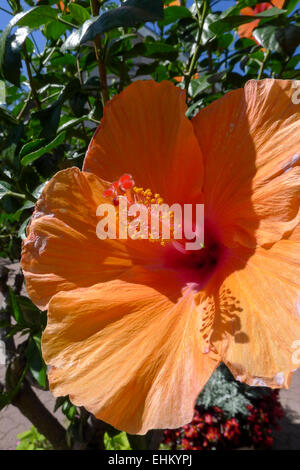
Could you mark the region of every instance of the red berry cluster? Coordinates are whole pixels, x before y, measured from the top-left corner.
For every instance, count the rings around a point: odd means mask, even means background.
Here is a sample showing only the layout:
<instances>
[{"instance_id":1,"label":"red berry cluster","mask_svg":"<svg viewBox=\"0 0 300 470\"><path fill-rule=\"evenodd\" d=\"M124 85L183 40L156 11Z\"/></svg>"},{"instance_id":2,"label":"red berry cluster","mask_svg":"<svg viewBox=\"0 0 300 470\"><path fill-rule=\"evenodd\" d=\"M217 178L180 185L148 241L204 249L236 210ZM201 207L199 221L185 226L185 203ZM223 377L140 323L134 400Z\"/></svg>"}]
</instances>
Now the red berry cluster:
<instances>
[{"instance_id":1,"label":"red berry cluster","mask_svg":"<svg viewBox=\"0 0 300 470\"><path fill-rule=\"evenodd\" d=\"M199 450L229 449L241 447L253 447L256 449L264 449L269 448L273 445L272 429L278 426L278 421L282 418L283 414L282 408L278 399L278 391L274 390L263 399L252 405L248 405L248 414L244 415L240 414L229 419L219 407L213 406L206 410L198 405L195 409L194 416L192 422L176 430L165 430L163 443L172 449Z\"/></svg>"}]
</instances>

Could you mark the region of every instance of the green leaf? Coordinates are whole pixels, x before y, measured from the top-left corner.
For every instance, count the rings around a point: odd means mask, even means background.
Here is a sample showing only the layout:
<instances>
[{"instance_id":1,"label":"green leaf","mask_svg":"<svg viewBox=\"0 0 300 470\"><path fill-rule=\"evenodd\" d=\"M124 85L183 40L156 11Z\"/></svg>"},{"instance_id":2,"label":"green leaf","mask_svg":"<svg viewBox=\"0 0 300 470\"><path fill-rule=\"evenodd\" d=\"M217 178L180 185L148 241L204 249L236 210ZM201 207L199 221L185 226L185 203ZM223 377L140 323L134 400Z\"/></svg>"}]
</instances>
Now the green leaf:
<instances>
[{"instance_id":1,"label":"green leaf","mask_svg":"<svg viewBox=\"0 0 300 470\"><path fill-rule=\"evenodd\" d=\"M22 433L17 434L17 439L20 440L32 437L33 435L32 429L30 430L25 431Z\"/></svg>"},{"instance_id":2,"label":"green leaf","mask_svg":"<svg viewBox=\"0 0 300 470\"><path fill-rule=\"evenodd\" d=\"M20 85L21 58L21 50L24 43L26 39L30 32L30 29L26 27L22 27L17 29L15 33L11 35L6 38L5 44L3 44L4 53L0 60L1 60L1 64L0 64L2 76L11 83L19 87Z\"/></svg>"},{"instance_id":3,"label":"green leaf","mask_svg":"<svg viewBox=\"0 0 300 470\"><path fill-rule=\"evenodd\" d=\"M115 8L105 12L101 15L85 22L81 28L70 35L65 43L62 47L62 50L71 49L79 47L80 45L92 40L98 35L109 31L112 29L119 27L133 27L141 23L148 22L146 21L152 22L163 19L164 15L162 0L127 0L119 8Z\"/></svg>"},{"instance_id":4,"label":"green leaf","mask_svg":"<svg viewBox=\"0 0 300 470\"><path fill-rule=\"evenodd\" d=\"M46 153L50 151L64 142L65 138L65 132L62 132L51 142L35 151L29 153L24 156L21 160L21 164L25 166L33 162L39 158ZM43 140L45 139L39 139L39 142ZM23 150L24 146L22 149Z\"/></svg>"},{"instance_id":5,"label":"green leaf","mask_svg":"<svg viewBox=\"0 0 300 470\"><path fill-rule=\"evenodd\" d=\"M19 228L18 232L17 234L20 239L21 237L21 240L25 240L26 238L26 228L28 224L30 219L31 219L31 216L30 216L25 220L24 221Z\"/></svg>"},{"instance_id":6,"label":"green leaf","mask_svg":"<svg viewBox=\"0 0 300 470\"><path fill-rule=\"evenodd\" d=\"M110 437L108 433L106 432L105 431L104 438L104 446L106 450L131 450L130 444L127 436L126 432L122 432L114 436ZM143 440L144 436L137 436L137 438L142 438Z\"/></svg>"},{"instance_id":7,"label":"green leaf","mask_svg":"<svg viewBox=\"0 0 300 470\"><path fill-rule=\"evenodd\" d=\"M76 78L69 82L63 88L57 100L48 107L37 112L33 116L39 119L42 125L42 130L39 137L49 139L53 139L56 133L60 120L61 111L63 103L73 95L77 93L81 88L80 81Z\"/></svg>"},{"instance_id":8,"label":"green leaf","mask_svg":"<svg viewBox=\"0 0 300 470\"><path fill-rule=\"evenodd\" d=\"M55 402L54 410L52 411L56 412L60 407L62 407L65 401L69 399L65 396L61 396L63 397L58 397Z\"/></svg>"},{"instance_id":9,"label":"green leaf","mask_svg":"<svg viewBox=\"0 0 300 470\"><path fill-rule=\"evenodd\" d=\"M57 17L57 11L46 5L41 5L15 15L8 24L2 33L0 39L0 75L18 87L20 86L20 69L21 65L20 50L27 36L30 32L28 28L37 28L42 25L46 24ZM15 34L11 35L12 28L18 25L25 28L20 28Z\"/></svg>"},{"instance_id":10,"label":"green leaf","mask_svg":"<svg viewBox=\"0 0 300 470\"><path fill-rule=\"evenodd\" d=\"M204 22L201 40L202 44L206 44L209 41L215 37L215 34L211 31L210 26L212 24L217 20L215 19L219 16L217 14L209 13L206 17Z\"/></svg>"},{"instance_id":11,"label":"green leaf","mask_svg":"<svg viewBox=\"0 0 300 470\"><path fill-rule=\"evenodd\" d=\"M0 75L15 85L19 87L20 83L20 69L21 65L20 50L27 36L30 32L28 28L37 28L42 25L46 24L57 17L57 12L49 6L41 5L15 15L8 24L2 33L0 39ZM26 29L20 28L15 34L11 36L11 31L16 25L26 27Z\"/></svg>"},{"instance_id":12,"label":"green leaf","mask_svg":"<svg viewBox=\"0 0 300 470\"><path fill-rule=\"evenodd\" d=\"M8 111L2 107L0 107L0 122L3 121L6 125L7 123L12 124L17 124L18 122L16 118Z\"/></svg>"},{"instance_id":13,"label":"green leaf","mask_svg":"<svg viewBox=\"0 0 300 470\"><path fill-rule=\"evenodd\" d=\"M0 183L0 200L6 196L14 196L18 198L25 199L25 195L20 193L15 192L13 187L6 181L1 180Z\"/></svg>"},{"instance_id":14,"label":"green leaf","mask_svg":"<svg viewBox=\"0 0 300 470\"><path fill-rule=\"evenodd\" d=\"M70 97L69 102L71 109L73 114L78 118L84 115L86 111L87 95L84 94L80 92Z\"/></svg>"},{"instance_id":15,"label":"green leaf","mask_svg":"<svg viewBox=\"0 0 300 470\"><path fill-rule=\"evenodd\" d=\"M195 97L206 90L210 87L215 83L221 81L226 76L226 72L224 71L225 72L221 72L213 74L207 74L203 75L197 79L191 80L190 87L190 93L193 98Z\"/></svg>"},{"instance_id":16,"label":"green leaf","mask_svg":"<svg viewBox=\"0 0 300 470\"><path fill-rule=\"evenodd\" d=\"M164 10L164 20L159 22L160 27L161 26L165 26L169 24L173 23L178 20L184 18L189 18L193 17L189 9L185 7L181 6L170 6Z\"/></svg>"},{"instance_id":17,"label":"green leaf","mask_svg":"<svg viewBox=\"0 0 300 470\"><path fill-rule=\"evenodd\" d=\"M178 51L176 47L165 43L161 41L147 41L145 42L139 42L126 54L126 58L132 58L140 56L151 58L157 58L163 60L169 59L171 61L176 59L178 55Z\"/></svg>"},{"instance_id":18,"label":"green leaf","mask_svg":"<svg viewBox=\"0 0 300 470\"><path fill-rule=\"evenodd\" d=\"M21 158L30 153L34 151L38 148L42 146L42 145L45 141L45 139L38 139L33 141L32 141L24 145L21 149L19 156Z\"/></svg>"},{"instance_id":19,"label":"green leaf","mask_svg":"<svg viewBox=\"0 0 300 470\"><path fill-rule=\"evenodd\" d=\"M30 338L29 344L26 350L26 355L30 370L33 376L40 386L45 389L47 385L47 368L41 354L40 343L37 336L35 336Z\"/></svg>"},{"instance_id":20,"label":"green leaf","mask_svg":"<svg viewBox=\"0 0 300 470\"><path fill-rule=\"evenodd\" d=\"M24 13L20 13L16 15L11 19L11 20L3 31L0 37L0 73L3 78L6 78L5 58L7 57L7 48L9 48L9 38L12 28L17 24L18 20L22 18L23 14Z\"/></svg>"},{"instance_id":21,"label":"green leaf","mask_svg":"<svg viewBox=\"0 0 300 470\"><path fill-rule=\"evenodd\" d=\"M18 438L19 443L16 448L16 450L53 450L53 446L51 444L46 438L46 437L39 433L37 429L33 425L30 430L24 432L17 435L17 440Z\"/></svg>"},{"instance_id":22,"label":"green leaf","mask_svg":"<svg viewBox=\"0 0 300 470\"><path fill-rule=\"evenodd\" d=\"M23 319L25 324L30 328L33 329L40 329L43 321L43 315L40 310L36 307L28 297L21 296L17 296L17 298L18 304L22 312ZM38 336L36 342L40 341L39 337Z\"/></svg>"},{"instance_id":23,"label":"green leaf","mask_svg":"<svg viewBox=\"0 0 300 470\"><path fill-rule=\"evenodd\" d=\"M76 407L72 404L68 398L63 402L62 406L62 410L63 414L65 414L70 421L72 421L76 414Z\"/></svg>"},{"instance_id":24,"label":"green leaf","mask_svg":"<svg viewBox=\"0 0 300 470\"><path fill-rule=\"evenodd\" d=\"M54 20L46 25L46 33L47 37L53 39L53 40L57 40L62 35L66 32L67 28L67 26L62 23L57 21L58 20Z\"/></svg>"},{"instance_id":25,"label":"green leaf","mask_svg":"<svg viewBox=\"0 0 300 470\"><path fill-rule=\"evenodd\" d=\"M223 34L217 38L218 42L218 47L220 47L222 49L226 49L230 46L233 41L234 38L233 38L232 34L228 33L224 33L226 34Z\"/></svg>"},{"instance_id":26,"label":"green leaf","mask_svg":"<svg viewBox=\"0 0 300 470\"><path fill-rule=\"evenodd\" d=\"M82 39L85 35L89 28L97 19L97 17L86 21L81 28L77 30L70 34L70 35L65 42L61 48L61 51L64 52L69 49L75 49L79 47L83 42Z\"/></svg>"},{"instance_id":27,"label":"green leaf","mask_svg":"<svg viewBox=\"0 0 300 470\"><path fill-rule=\"evenodd\" d=\"M288 26L278 28L278 30L275 34L276 38L280 44L285 53L289 55L292 55L296 49L300 44L300 25L292 24L286 25Z\"/></svg>"},{"instance_id":28,"label":"green leaf","mask_svg":"<svg viewBox=\"0 0 300 470\"><path fill-rule=\"evenodd\" d=\"M276 7L272 7L274 8L268 9L258 14L253 16L253 18L257 19L264 18L271 18L275 16L285 14L286 12L286 10L280 9Z\"/></svg>"},{"instance_id":29,"label":"green leaf","mask_svg":"<svg viewBox=\"0 0 300 470\"><path fill-rule=\"evenodd\" d=\"M57 132L59 133L65 131L67 131L71 129L81 123L87 120L88 120L88 116L80 116L82 117L72 119L68 121L59 127Z\"/></svg>"},{"instance_id":30,"label":"green leaf","mask_svg":"<svg viewBox=\"0 0 300 470\"><path fill-rule=\"evenodd\" d=\"M297 6L299 2L299 0L288 0L288 1L285 6L285 10L287 11L287 14L290 14Z\"/></svg>"},{"instance_id":31,"label":"green leaf","mask_svg":"<svg viewBox=\"0 0 300 470\"><path fill-rule=\"evenodd\" d=\"M0 411L4 408L11 403L11 398L9 394L5 392L0 394Z\"/></svg>"},{"instance_id":32,"label":"green leaf","mask_svg":"<svg viewBox=\"0 0 300 470\"><path fill-rule=\"evenodd\" d=\"M158 41L154 42L151 42L145 43L146 49L144 54L146 57L155 58L174 60L175 60L178 55L178 51L174 46Z\"/></svg>"},{"instance_id":33,"label":"green leaf","mask_svg":"<svg viewBox=\"0 0 300 470\"><path fill-rule=\"evenodd\" d=\"M276 38L276 34L275 34L278 28L276 26L272 25L267 25L260 28L256 28L256 29L253 33L254 38L265 48L270 50L282 53L282 49L277 39Z\"/></svg>"},{"instance_id":34,"label":"green leaf","mask_svg":"<svg viewBox=\"0 0 300 470\"><path fill-rule=\"evenodd\" d=\"M24 321L21 309L20 308L17 297L11 288L9 286L9 292L10 304L12 309L13 315L18 325L19 324L24 325Z\"/></svg>"},{"instance_id":35,"label":"green leaf","mask_svg":"<svg viewBox=\"0 0 300 470\"><path fill-rule=\"evenodd\" d=\"M86 20L90 19L90 15L87 9L77 4L71 3L68 8L72 16L77 22L81 24L85 22Z\"/></svg>"},{"instance_id":36,"label":"green leaf","mask_svg":"<svg viewBox=\"0 0 300 470\"><path fill-rule=\"evenodd\" d=\"M0 181L0 200L6 195L10 193L11 191L11 185L5 181Z\"/></svg>"},{"instance_id":37,"label":"green leaf","mask_svg":"<svg viewBox=\"0 0 300 470\"><path fill-rule=\"evenodd\" d=\"M33 29L37 28L50 22L57 18L57 10L46 5L43 5L34 7L27 11L21 14L21 16L16 23L20 26L27 26Z\"/></svg>"},{"instance_id":38,"label":"green leaf","mask_svg":"<svg viewBox=\"0 0 300 470\"><path fill-rule=\"evenodd\" d=\"M270 50L274 52L285 53L291 55L295 50L298 46L300 42L300 26L290 24L285 27L279 27L272 25L264 25L261 27L256 28L253 34L254 38L265 48Z\"/></svg>"},{"instance_id":39,"label":"green leaf","mask_svg":"<svg viewBox=\"0 0 300 470\"><path fill-rule=\"evenodd\" d=\"M61 101L57 101L47 108L42 110L35 113L34 116L39 119L41 124L42 128L40 135L41 138L49 139L53 138L56 133L60 120L62 105Z\"/></svg>"}]
</instances>

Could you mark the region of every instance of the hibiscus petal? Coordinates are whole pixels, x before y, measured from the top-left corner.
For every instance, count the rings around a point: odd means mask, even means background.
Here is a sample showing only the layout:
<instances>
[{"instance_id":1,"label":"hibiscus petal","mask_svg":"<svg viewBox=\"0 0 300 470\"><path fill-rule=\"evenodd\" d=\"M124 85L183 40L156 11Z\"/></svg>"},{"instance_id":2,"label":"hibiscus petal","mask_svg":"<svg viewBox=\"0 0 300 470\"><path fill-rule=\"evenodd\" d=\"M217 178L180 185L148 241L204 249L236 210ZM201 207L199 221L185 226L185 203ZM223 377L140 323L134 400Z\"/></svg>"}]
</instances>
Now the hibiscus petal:
<instances>
[{"instance_id":1,"label":"hibiscus petal","mask_svg":"<svg viewBox=\"0 0 300 470\"><path fill-rule=\"evenodd\" d=\"M291 240L282 240L269 249L259 248L254 256L249 258L244 269L238 270L237 265L238 260L231 260L236 270L226 278L215 300L216 315L211 340L223 360L229 367L235 376L251 385L265 385L276 388L288 387L292 373L300 364L299 348L300 340L300 244L295 242L294 233ZM240 253L241 259L244 254Z\"/></svg>"},{"instance_id":2,"label":"hibiscus petal","mask_svg":"<svg viewBox=\"0 0 300 470\"><path fill-rule=\"evenodd\" d=\"M96 227L100 219L96 215L96 211L99 204L108 202L103 196L103 186L101 182L95 175L80 172L76 167L60 172L47 184L37 204L33 217L29 226L27 239L23 242L22 255L22 266L25 274L27 291L32 300L41 308L46 308L48 301L53 295L61 290L69 290L79 287L85 287L117 277L121 273L132 266L133 261L143 263L150 255L151 249L139 251L139 242L131 243L131 249L124 241L116 240L98 240L96 233Z\"/></svg>"},{"instance_id":3,"label":"hibiscus petal","mask_svg":"<svg viewBox=\"0 0 300 470\"><path fill-rule=\"evenodd\" d=\"M242 25L238 27L238 35L242 38L246 38L253 39L252 35L254 30L258 25L260 21L259 19L243 24Z\"/></svg>"},{"instance_id":4,"label":"hibiscus petal","mask_svg":"<svg viewBox=\"0 0 300 470\"><path fill-rule=\"evenodd\" d=\"M243 16L254 16L254 12L253 8L249 7L245 7L240 10L240 14Z\"/></svg>"},{"instance_id":5,"label":"hibiscus petal","mask_svg":"<svg viewBox=\"0 0 300 470\"><path fill-rule=\"evenodd\" d=\"M282 9L285 2L285 0L271 0L272 5L278 8Z\"/></svg>"},{"instance_id":6,"label":"hibiscus petal","mask_svg":"<svg viewBox=\"0 0 300 470\"><path fill-rule=\"evenodd\" d=\"M83 405L97 417L119 429L132 433L145 434L149 429L164 428L175 428L189 422L192 418L196 397L218 364L218 357L202 353L199 307L195 308L193 292L188 289L181 294L176 275L166 272L150 273L140 269L125 280L118 280L96 285L89 288L60 293L53 297L49 305L48 324L43 336L43 354L46 362L52 366L49 376L51 390L56 396L69 395L72 402L79 406Z\"/></svg>"},{"instance_id":7,"label":"hibiscus petal","mask_svg":"<svg viewBox=\"0 0 300 470\"><path fill-rule=\"evenodd\" d=\"M252 246L273 243L294 228L298 222L300 182L298 167L300 160L300 143L299 139L300 115L300 105L291 97L297 92L291 81L267 79L258 82L253 80L247 83L244 90L235 90L199 112L193 120L195 131L204 157L205 169L204 189L206 214L214 218L224 233L224 242L230 244L232 240L241 242L247 246Z\"/></svg>"},{"instance_id":8,"label":"hibiscus petal","mask_svg":"<svg viewBox=\"0 0 300 470\"><path fill-rule=\"evenodd\" d=\"M89 171L109 181L113 181L119 178L123 173L130 173L138 186L149 188L153 191L162 195L169 204L176 202L188 202L192 194L200 192L203 178L203 169L202 156L190 122L186 117L185 93L170 82L164 81L159 84L153 81L137 81L128 87L106 105L101 123L90 144L84 164L84 170Z\"/></svg>"},{"instance_id":9,"label":"hibiscus petal","mask_svg":"<svg viewBox=\"0 0 300 470\"><path fill-rule=\"evenodd\" d=\"M243 24L238 27L238 35L242 38L251 38L252 36L253 31L257 26L259 23L259 19ZM240 10L240 14L244 16L254 16L254 10L250 7L246 7Z\"/></svg>"}]
</instances>

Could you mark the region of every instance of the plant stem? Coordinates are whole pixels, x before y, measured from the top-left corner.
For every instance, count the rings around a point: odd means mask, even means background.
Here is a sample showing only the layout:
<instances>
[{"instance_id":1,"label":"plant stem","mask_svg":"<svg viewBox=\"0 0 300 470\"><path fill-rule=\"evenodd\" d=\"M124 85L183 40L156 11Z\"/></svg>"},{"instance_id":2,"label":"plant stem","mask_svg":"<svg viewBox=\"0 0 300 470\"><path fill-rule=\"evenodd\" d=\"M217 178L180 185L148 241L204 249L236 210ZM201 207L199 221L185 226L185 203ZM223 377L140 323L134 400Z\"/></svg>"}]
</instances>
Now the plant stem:
<instances>
[{"instance_id":1,"label":"plant stem","mask_svg":"<svg viewBox=\"0 0 300 470\"><path fill-rule=\"evenodd\" d=\"M270 50L267 50L265 54L264 53L264 58L260 66L259 72L258 75L257 80L260 80L262 78L264 67L268 59L270 54Z\"/></svg>"},{"instance_id":2,"label":"plant stem","mask_svg":"<svg viewBox=\"0 0 300 470\"><path fill-rule=\"evenodd\" d=\"M19 120L22 118L24 113L26 112L27 108L28 105L32 94L32 91L30 90L28 95L27 97L24 101L24 103L16 119Z\"/></svg>"},{"instance_id":3,"label":"plant stem","mask_svg":"<svg viewBox=\"0 0 300 470\"><path fill-rule=\"evenodd\" d=\"M36 104L38 110L41 110L41 104L39 100L37 92L35 88L34 82L31 70L30 63L26 47L26 45L24 42L23 48L24 58L28 76L31 89L34 100Z\"/></svg>"},{"instance_id":4,"label":"plant stem","mask_svg":"<svg viewBox=\"0 0 300 470\"><path fill-rule=\"evenodd\" d=\"M100 121L97 120L91 117L88 117L88 120L98 125L100 124Z\"/></svg>"},{"instance_id":5,"label":"plant stem","mask_svg":"<svg viewBox=\"0 0 300 470\"><path fill-rule=\"evenodd\" d=\"M186 75L185 80L185 87L187 91L192 77L194 72L195 67L198 60L201 46L201 42L203 29L205 19L207 14L208 6L207 0L204 0L203 3L202 10L202 14L200 14L200 9L198 4L198 0L195 0L196 7L198 15L198 21L199 27L197 41L195 50L192 59L190 63L189 69Z\"/></svg>"},{"instance_id":6,"label":"plant stem","mask_svg":"<svg viewBox=\"0 0 300 470\"><path fill-rule=\"evenodd\" d=\"M108 87L106 70L105 66L101 52L102 52L102 48L101 39L100 35L96 35L94 42L94 46L96 58L98 66L99 73L101 85L101 95L103 104L104 106L109 99L109 94ZM100 6L97 0L90 0L92 15L97 17L99 13Z\"/></svg>"},{"instance_id":7,"label":"plant stem","mask_svg":"<svg viewBox=\"0 0 300 470\"><path fill-rule=\"evenodd\" d=\"M60 17L57 17L57 21L61 22L61 23L66 25L72 28L79 29L79 26L76 25L65 20Z\"/></svg>"},{"instance_id":8,"label":"plant stem","mask_svg":"<svg viewBox=\"0 0 300 470\"><path fill-rule=\"evenodd\" d=\"M212 55L211 46L212 45L208 44L208 55L209 67L209 71L212 75L213 71L213 62ZM212 83L211 87L211 91L214 95L215 91L215 85L216 84Z\"/></svg>"},{"instance_id":9,"label":"plant stem","mask_svg":"<svg viewBox=\"0 0 300 470\"><path fill-rule=\"evenodd\" d=\"M80 66L80 64L78 56L76 57L76 61L77 75L81 85L83 85L82 72Z\"/></svg>"},{"instance_id":10,"label":"plant stem","mask_svg":"<svg viewBox=\"0 0 300 470\"><path fill-rule=\"evenodd\" d=\"M4 11L5 13L10 15L13 16L13 13L9 11L2 7L0 7L0 10Z\"/></svg>"}]
</instances>

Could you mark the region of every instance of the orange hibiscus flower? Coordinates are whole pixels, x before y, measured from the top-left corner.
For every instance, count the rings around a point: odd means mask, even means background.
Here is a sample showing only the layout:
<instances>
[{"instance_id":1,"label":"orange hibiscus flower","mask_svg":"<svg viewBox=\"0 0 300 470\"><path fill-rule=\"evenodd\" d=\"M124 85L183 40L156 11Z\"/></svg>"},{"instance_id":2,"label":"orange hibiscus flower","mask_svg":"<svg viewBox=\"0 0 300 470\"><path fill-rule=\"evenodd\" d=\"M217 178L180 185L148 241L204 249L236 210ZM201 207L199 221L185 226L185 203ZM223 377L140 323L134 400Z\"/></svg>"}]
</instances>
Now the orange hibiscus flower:
<instances>
[{"instance_id":1,"label":"orange hibiscus flower","mask_svg":"<svg viewBox=\"0 0 300 470\"><path fill-rule=\"evenodd\" d=\"M224 361L237 379L252 385L287 387L295 366L295 346L300 339L300 228L299 224L300 160L299 124L300 106L292 103L292 81L268 80L248 82L244 89L232 91L200 112L192 121L186 119L185 93L169 82L138 81L131 85L106 105L102 121L89 146L82 171L72 168L58 172L46 186L37 204L23 245L22 262L29 297L42 309L48 309L48 323L42 339L43 356L51 368L49 374L50 387L55 396L69 395L74 404L84 406L98 418L130 433L144 433L149 429L176 428L192 420L196 397L220 361ZM161 195L167 203L205 203L205 247L197 251L177 250L172 241L165 245L144 240L99 240L96 235L97 208L101 202L113 204L113 186L107 191L107 181L114 182L123 174L131 174L138 185ZM128 177L124 176L121 183L127 186Z\"/></svg>"},{"instance_id":2,"label":"orange hibiscus flower","mask_svg":"<svg viewBox=\"0 0 300 470\"><path fill-rule=\"evenodd\" d=\"M254 16L268 9L275 7L282 9L282 8L286 0L271 0L271 3L267 2L259 3L253 8L249 7L244 8L240 10L241 15L250 16ZM254 30L258 25L261 20L257 19L250 22L239 26L238 31L239 37L244 38L242 37L254 39L252 35Z\"/></svg>"},{"instance_id":3,"label":"orange hibiscus flower","mask_svg":"<svg viewBox=\"0 0 300 470\"><path fill-rule=\"evenodd\" d=\"M175 76L177 77L173 77L173 78L176 82L180 83L184 81L184 76ZM196 79L200 78L199 77L199 73L198 72L191 78Z\"/></svg>"},{"instance_id":4,"label":"orange hibiscus flower","mask_svg":"<svg viewBox=\"0 0 300 470\"><path fill-rule=\"evenodd\" d=\"M168 6L179 6L181 5L180 0L173 0L175 1L171 1L168 5L164 5L164 9L165 8Z\"/></svg>"}]
</instances>

